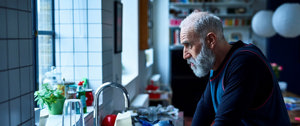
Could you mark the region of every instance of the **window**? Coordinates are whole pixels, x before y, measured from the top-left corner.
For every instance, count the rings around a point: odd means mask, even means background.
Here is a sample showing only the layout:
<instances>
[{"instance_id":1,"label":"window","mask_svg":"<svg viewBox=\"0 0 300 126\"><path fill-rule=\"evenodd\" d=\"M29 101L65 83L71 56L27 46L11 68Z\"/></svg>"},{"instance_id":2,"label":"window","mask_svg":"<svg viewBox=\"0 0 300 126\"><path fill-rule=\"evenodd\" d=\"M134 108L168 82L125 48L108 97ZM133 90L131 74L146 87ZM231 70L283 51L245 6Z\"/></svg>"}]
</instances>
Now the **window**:
<instances>
[{"instance_id":1,"label":"window","mask_svg":"<svg viewBox=\"0 0 300 126\"><path fill-rule=\"evenodd\" d=\"M53 0L37 0L36 9L36 17L35 21L37 21L35 34L36 34L35 38L37 46L37 51L36 49L37 55L37 60L36 65L37 63L37 69L36 74L37 72L38 83L41 84L43 75L48 71L50 70L50 66L55 66L54 43L54 17L53 4L54 6Z\"/></svg>"},{"instance_id":2,"label":"window","mask_svg":"<svg viewBox=\"0 0 300 126\"><path fill-rule=\"evenodd\" d=\"M138 48L138 0L122 0L123 6L123 43L122 62L122 84L127 84L135 78L138 74L138 53L139 55Z\"/></svg>"}]
</instances>

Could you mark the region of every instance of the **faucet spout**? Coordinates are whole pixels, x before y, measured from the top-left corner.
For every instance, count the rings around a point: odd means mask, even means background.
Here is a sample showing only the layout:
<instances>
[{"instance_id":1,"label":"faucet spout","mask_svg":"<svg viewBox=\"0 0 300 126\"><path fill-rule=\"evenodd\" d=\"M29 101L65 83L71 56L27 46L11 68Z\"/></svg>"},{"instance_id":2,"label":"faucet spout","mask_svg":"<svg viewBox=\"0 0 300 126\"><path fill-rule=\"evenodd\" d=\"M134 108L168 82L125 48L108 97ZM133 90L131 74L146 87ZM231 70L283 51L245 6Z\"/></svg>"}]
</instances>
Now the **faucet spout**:
<instances>
[{"instance_id":1,"label":"faucet spout","mask_svg":"<svg viewBox=\"0 0 300 126\"><path fill-rule=\"evenodd\" d=\"M94 119L95 123L94 121L95 126L99 126L99 116L98 111L99 101L99 97L101 93L105 89L111 87L117 88L121 89L122 92L124 97L125 105L125 111L129 109L130 105L130 102L128 93L126 89L120 84L111 82L107 82L103 84L96 90L95 94L94 105Z\"/></svg>"}]
</instances>

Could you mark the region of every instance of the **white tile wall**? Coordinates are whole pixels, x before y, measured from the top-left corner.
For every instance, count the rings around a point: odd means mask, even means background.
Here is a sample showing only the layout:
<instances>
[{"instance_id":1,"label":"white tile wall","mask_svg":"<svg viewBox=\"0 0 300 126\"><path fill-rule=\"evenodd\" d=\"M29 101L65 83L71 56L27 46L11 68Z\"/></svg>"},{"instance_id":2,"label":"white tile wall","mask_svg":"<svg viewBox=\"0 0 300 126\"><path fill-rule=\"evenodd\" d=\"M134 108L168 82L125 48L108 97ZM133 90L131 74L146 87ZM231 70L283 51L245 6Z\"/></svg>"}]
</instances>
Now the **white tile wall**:
<instances>
[{"instance_id":1,"label":"white tile wall","mask_svg":"<svg viewBox=\"0 0 300 126\"><path fill-rule=\"evenodd\" d=\"M31 17L27 16L27 12L18 12L18 18L19 22L18 20L19 34L19 38L26 38L28 37L27 34L28 36L27 32L30 31L30 30L28 26L29 20L27 19ZM25 0L21 0L19 1L23 1Z\"/></svg>"},{"instance_id":2,"label":"white tile wall","mask_svg":"<svg viewBox=\"0 0 300 126\"><path fill-rule=\"evenodd\" d=\"M30 78L30 71L29 67L23 67L25 68L21 68L20 71L20 79L21 91L21 95L28 93L31 91L32 91L30 87L31 87Z\"/></svg>"},{"instance_id":3,"label":"white tile wall","mask_svg":"<svg viewBox=\"0 0 300 126\"><path fill-rule=\"evenodd\" d=\"M73 18L71 17L73 17L73 13L72 10L60 10L60 15L58 16L60 16L59 20L60 18L60 23L72 23L73 22Z\"/></svg>"},{"instance_id":4,"label":"white tile wall","mask_svg":"<svg viewBox=\"0 0 300 126\"><path fill-rule=\"evenodd\" d=\"M7 10L7 37L10 38L18 38L18 11L14 10Z\"/></svg>"},{"instance_id":5,"label":"white tile wall","mask_svg":"<svg viewBox=\"0 0 300 126\"><path fill-rule=\"evenodd\" d=\"M87 9L87 0L75 0L73 1L74 3L74 9Z\"/></svg>"},{"instance_id":6,"label":"white tile wall","mask_svg":"<svg viewBox=\"0 0 300 126\"><path fill-rule=\"evenodd\" d=\"M32 117L31 112L32 111L34 110L31 110L31 107L30 102L27 102L31 100L31 94L28 94L21 97L21 112L22 110L21 121L23 122L31 118Z\"/></svg>"},{"instance_id":7,"label":"white tile wall","mask_svg":"<svg viewBox=\"0 0 300 126\"><path fill-rule=\"evenodd\" d=\"M101 15L101 11L97 10L89 10L88 13L88 23L101 23L102 21Z\"/></svg>"},{"instance_id":8,"label":"white tile wall","mask_svg":"<svg viewBox=\"0 0 300 126\"><path fill-rule=\"evenodd\" d=\"M74 81L74 67L61 67L62 77L66 78L66 81Z\"/></svg>"},{"instance_id":9,"label":"white tile wall","mask_svg":"<svg viewBox=\"0 0 300 126\"><path fill-rule=\"evenodd\" d=\"M9 40L7 41L8 43L8 68L12 68L19 67L19 45L18 40Z\"/></svg>"},{"instance_id":10,"label":"white tile wall","mask_svg":"<svg viewBox=\"0 0 300 126\"><path fill-rule=\"evenodd\" d=\"M60 51L63 52L73 52L73 47L74 49L73 44L73 38L63 38L61 39L60 40Z\"/></svg>"},{"instance_id":11,"label":"white tile wall","mask_svg":"<svg viewBox=\"0 0 300 126\"><path fill-rule=\"evenodd\" d=\"M55 22L60 22L60 11L59 10L55 10L54 12L56 17L57 17L59 18L55 18ZM55 26L55 30L57 33L57 28ZM56 2L55 5L58 5Z\"/></svg>"},{"instance_id":12,"label":"white tile wall","mask_svg":"<svg viewBox=\"0 0 300 126\"><path fill-rule=\"evenodd\" d=\"M88 48L89 46L89 51L95 52L93 51L100 52L102 51L102 46L101 41L103 43L105 42L101 40L105 40L101 38L90 38L89 41L88 45L89 43Z\"/></svg>"},{"instance_id":13,"label":"white tile wall","mask_svg":"<svg viewBox=\"0 0 300 126\"><path fill-rule=\"evenodd\" d=\"M61 53L57 52L55 54L55 60L56 66L61 66L61 59L60 61L61 57Z\"/></svg>"},{"instance_id":14,"label":"white tile wall","mask_svg":"<svg viewBox=\"0 0 300 126\"><path fill-rule=\"evenodd\" d=\"M7 64L8 66L7 61L8 61L7 52L8 51L7 48L7 41L5 40L0 40L0 58L1 56L0 65L0 72L2 70L6 70L7 68Z\"/></svg>"},{"instance_id":15,"label":"white tile wall","mask_svg":"<svg viewBox=\"0 0 300 126\"><path fill-rule=\"evenodd\" d=\"M72 9L73 3L72 1L74 0L59 0L60 4L59 2L60 6L59 4L60 9Z\"/></svg>"},{"instance_id":16,"label":"white tile wall","mask_svg":"<svg viewBox=\"0 0 300 126\"><path fill-rule=\"evenodd\" d=\"M87 74L88 67L75 67L75 82L79 82L80 81L84 78L88 78L88 72Z\"/></svg>"},{"instance_id":17,"label":"white tile wall","mask_svg":"<svg viewBox=\"0 0 300 126\"><path fill-rule=\"evenodd\" d=\"M61 66L73 66L74 65L73 54L74 53L61 53Z\"/></svg>"},{"instance_id":18,"label":"white tile wall","mask_svg":"<svg viewBox=\"0 0 300 126\"><path fill-rule=\"evenodd\" d=\"M9 104L10 104L10 122L11 126L16 126L20 124L21 122L21 112L20 108L21 108L20 102L20 98L15 98L17 99L11 100Z\"/></svg>"},{"instance_id":19,"label":"white tile wall","mask_svg":"<svg viewBox=\"0 0 300 126\"><path fill-rule=\"evenodd\" d=\"M60 27L60 37L63 37L61 38L66 37L73 37L73 25L71 24L61 24Z\"/></svg>"},{"instance_id":20,"label":"white tile wall","mask_svg":"<svg viewBox=\"0 0 300 126\"><path fill-rule=\"evenodd\" d=\"M74 37L87 37L87 24L74 24Z\"/></svg>"},{"instance_id":21,"label":"white tile wall","mask_svg":"<svg viewBox=\"0 0 300 126\"><path fill-rule=\"evenodd\" d=\"M98 38L102 37L102 24L88 24L88 37L98 37ZM106 32L105 30L104 34ZM103 30L104 32L104 29Z\"/></svg>"},{"instance_id":22,"label":"white tile wall","mask_svg":"<svg viewBox=\"0 0 300 126\"><path fill-rule=\"evenodd\" d=\"M86 66L87 64L87 53L79 53L75 52L74 55L75 67L78 66Z\"/></svg>"},{"instance_id":23,"label":"white tile wall","mask_svg":"<svg viewBox=\"0 0 300 126\"><path fill-rule=\"evenodd\" d=\"M10 98L14 98L20 96L20 91L21 93L20 86L20 70L18 69L12 69L14 70L10 70L8 71L9 79L9 86Z\"/></svg>"},{"instance_id":24,"label":"white tile wall","mask_svg":"<svg viewBox=\"0 0 300 126\"><path fill-rule=\"evenodd\" d=\"M74 23L87 23L87 10L83 10L82 9L78 10L74 10Z\"/></svg>"},{"instance_id":25,"label":"white tile wall","mask_svg":"<svg viewBox=\"0 0 300 126\"><path fill-rule=\"evenodd\" d=\"M89 59L89 65L92 66L101 66L102 64L102 53L98 52L100 53L88 53Z\"/></svg>"},{"instance_id":26,"label":"white tile wall","mask_svg":"<svg viewBox=\"0 0 300 126\"><path fill-rule=\"evenodd\" d=\"M0 102L1 102L5 101L9 99L9 92L6 88L8 87L8 72L6 71L2 72L0 72L0 76L1 80L0 89L4 89L6 90L1 90L0 95ZM1 106L0 108L1 110Z\"/></svg>"},{"instance_id":27,"label":"white tile wall","mask_svg":"<svg viewBox=\"0 0 300 126\"><path fill-rule=\"evenodd\" d=\"M7 31L6 26L7 28L6 19L6 9L0 8L0 38L6 38L7 34L7 32L6 29Z\"/></svg>"},{"instance_id":28,"label":"white tile wall","mask_svg":"<svg viewBox=\"0 0 300 126\"><path fill-rule=\"evenodd\" d=\"M104 68L100 67L89 67L89 80L98 80L98 81L102 80L102 69Z\"/></svg>"},{"instance_id":29,"label":"white tile wall","mask_svg":"<svg viewBox=\"0 0 300 126\"><path fill-rule=\"evenodd\" d=\"M20 60L20 66L23 66L30 65L30 64L29 60L32 55L28 50L30 50L29 45L29 43L32 41L30 40L19 40L19 44Z\"/></svg>"},{"instance_id":30,"label":"white tile wall","mask_svg":"<svg viewBox=\"0 0 300 126\"><path fill-rule=\"evenodd\" d=\"M88 8L91 9L101 9L102 8L102 4L101 0L88 0Z\"/></svg>"},{"instance_id":31,"label":"white tile wall","mask_svg":"<svg viewBox=\"0 0 300 126\"><path fill-rule=\"evenodd\" d=\"M1 104L0 105L0 117L2 121L1 120L1 125L5 126L9 126L9 117L10 119L9 114L9 108L8 110L9 107L8 102L6 102Z\"/></svg>"},{"instance_id":32,"label":"white tile wall","mask_svg":"<svg viewBox=\"0 0 300 126\"><path fill-rule=\"evenodd\" d=\"M88 39L86 38L76 38L74 41L74 46L75 52L85 52L89 51L87 50L87 46L88 42L87 43Z\"/></svg>"},{"instance_id":33,"label":"white tile wall","mask_svg":"<svg viewBox=\"0 0 300 126\"><path fill-rule=\"evenodd\" d=\"M0 93L0 115L1 125L7 126L26 125L32 125L32 121L26 121L33 119L33 110L33 97L34 84L33 59L32 57L34 56L33 51L32 30L31 0L1 0L0 3L0 58L1 56L0 65L0 76L1 80L0 89L4 89ZM23 99L22 104L22 108L21 105L21 99Z\"/></svg>"}]
</instances>

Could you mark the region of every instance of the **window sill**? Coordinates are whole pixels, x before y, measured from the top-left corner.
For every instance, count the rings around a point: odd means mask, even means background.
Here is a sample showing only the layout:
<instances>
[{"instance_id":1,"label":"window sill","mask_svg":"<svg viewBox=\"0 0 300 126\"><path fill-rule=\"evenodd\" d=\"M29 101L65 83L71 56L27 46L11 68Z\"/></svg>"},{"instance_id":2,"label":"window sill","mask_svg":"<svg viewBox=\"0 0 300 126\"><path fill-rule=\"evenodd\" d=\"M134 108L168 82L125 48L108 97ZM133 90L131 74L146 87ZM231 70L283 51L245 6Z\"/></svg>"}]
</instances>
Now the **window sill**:
<instances>
[{"instance_id":1,"label":"window sill","mask_svg":"<svg viewBox=\"0 0 300 126\"><path fill-rule=\"evenodd\" d=\"M123 74L122 77L122 85L125 86L132 82L137 76L137 74Z\"/></svg>"},{"instance_id":2,"label":"window sill","mask_svg":"<svg viewBox=\"0 0 300 126\"><path fill-rule=\"evenodd\" d=\"M49 117L47 118L46 125L44 126L61 126L62 124L62 115L49 115ZM84 114L84 119L85 125L93 124L93 114L94 110L93 106L88 106L87 109L87 113ZM47 110L42 110L45 111L49 111Z\"/></svg>"}]
</instances>

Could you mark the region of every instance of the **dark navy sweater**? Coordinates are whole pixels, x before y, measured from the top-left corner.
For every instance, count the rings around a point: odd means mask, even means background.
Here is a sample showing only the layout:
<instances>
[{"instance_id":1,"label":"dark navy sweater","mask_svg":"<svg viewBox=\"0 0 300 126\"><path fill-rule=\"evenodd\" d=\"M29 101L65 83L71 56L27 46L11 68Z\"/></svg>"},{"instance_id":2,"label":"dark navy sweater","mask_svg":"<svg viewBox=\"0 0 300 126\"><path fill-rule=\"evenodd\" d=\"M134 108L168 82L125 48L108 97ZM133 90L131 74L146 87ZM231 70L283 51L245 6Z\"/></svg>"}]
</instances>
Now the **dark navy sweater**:
<instances>
[{"instance_id":1,"label":"dark navy sweater","mask_svg":"<svg viewBox=\"0 0 300 126\"><path fill-rule=\"evenodd\" d=\"M221 64L217 71L210 71L210 79L203 95L198 103L193 119L192 126L207 126L214 122L214 126L234 126L238 125L257 126L289 126L290 122L277 80L271 67L268 61L257 47L251 44L247 45L240 41L233 43L231 43L232 47Z\"/></svg>"}]
</instances>

